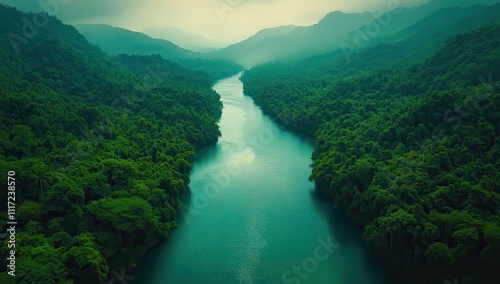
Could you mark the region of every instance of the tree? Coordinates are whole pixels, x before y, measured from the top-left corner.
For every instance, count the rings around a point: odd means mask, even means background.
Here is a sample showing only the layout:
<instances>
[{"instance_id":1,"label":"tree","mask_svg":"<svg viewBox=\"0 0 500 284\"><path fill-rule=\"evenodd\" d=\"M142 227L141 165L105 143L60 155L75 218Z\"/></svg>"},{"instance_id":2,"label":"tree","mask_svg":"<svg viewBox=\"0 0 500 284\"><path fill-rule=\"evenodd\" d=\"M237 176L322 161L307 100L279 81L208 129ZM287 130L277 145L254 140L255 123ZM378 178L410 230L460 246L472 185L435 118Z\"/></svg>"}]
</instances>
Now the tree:
<instances>
[{"instance_id":1,"label":"tree","mask_svg":"<svg viewBox=\"0 0 500 284\"><path fill-rule=\"evenodd\" d=\"M20 262L16 264L16 283L70 283L69 274L61 258L61 250L53 247L47 238L40 234L19 233L17 236L16 241L19 245L18 254L23 256L15 260Z\"/></svg>"},{"instance_id":2,"label":"tree","mask_svg":"<svg viewBox=\"0 0 500 284\"><path fill-rule=\"evenodd\" d=\"M22 224L27 224L29 220L30 221L41 221L45 214L43 207L40 203L29 200L25 200L19 207L18 213L16 217L17 220Z\"/></svg>"},{"instance_id":3,"label":"tree","mask_svg":"<svg viewBox=\"0 0 500 284\"><path fill-rule=\"evenodd\" d=\"M94 241L95 238L90 233L83 233L73 238L73 246L69 250L64 253L62 257L68 268L71 269L74 276L77 281L81 281L87 283L105 283L109 270L109 268L105 259L97 248L97 246Z\"/></svg>"},{"instance_id":4,"label":"tree","mask_svg":"<svg viewBox=\"0 0 500 284\"><path fill-rule=\"evenodd\" d=\"M397 209L399 210L389 213L382 217L377 217L377 223L383 232L390 234L390 239L389 252L392 253L393 238L395 233L399 233L403 235L408 232L409 232L411 227L416 225L417 221L414 216L408 213L402 209ZM396 210L397 208L392 209Z\"/></svg>"},{"instance_id":5,"label":"tree","mask_svg":"<svg viewBox=\"0 0 500 284\"><path fill-rule=\"evenodd\" d=\"M372 164L368 160L364 159L360 159L355 162L354 178L356 183L358 187L358 190L362 192L368 187L372 180L374 173L374 168Z\"/></svg>"},{"instance_id":6,"label":"tree","mask_svg":"<svg viewBox=\"0 0 500 284\"><path fill-rule=\"evenodd\" d=\"M161 233L159 221L159 216L155 214L150 204L146 201L137 197L130 197L132 198L102 199L92 202L87 206L87 210L96 217L98 221L109 223L114 229L123 233L131 233L135 231L139 231L143 232L147 231L151 231L157 234Z\"/></svg>"},{"instance_id":7,"label":"tree","mask_svg":"<svg viewBox=\"0 0 500 284\"><path fill-rule=\"evenodd\" d=\"M51 177L50 172L51 174L51 169L46 165L42 163L38 163L32 166L33 174L33 175L36 181L37 186L40 190L41 195L43 196L45 189L47 189L49 185L48 179Z\"/></svg>"},{"instance_id":8,"label":"tree","mask_svg":"<svg viewBox=\"0 0 500 284\"><path fill-rule=\"evenodd\" d=\"M454 258L451 250L446 243L439 242L434 243L430 244L425 252L425 256L427 257L428 264L436 268L446 268L451 266L455 262L455 258Z\"/></svg>"},{"instance_id":9,"label":"tree","mask_svg":"<svg viewBox=\"0 0 500 284\"><path fill-rule=\"evenodd\" d=\"M73 180L65 176L60 176L59 181L50 188L42 198L42 203L48 211L54 211L58 213L63 213L67 212L71 205L80 205L84 203L84 192L82 188Z\"/></svg>"},{"instance_id":10,"label":"tree","mask_svg":"<svg viewBox=\"0 0 500 284\"><path fill-rule=\"evenodd\" d=\"M28 156L35 150L35 146L40 142L35 138L34 134L29 126L23 125L13 125L11 132L11 136L10 147L19 159L20 158Z\"/></svg>"}]
</instances>

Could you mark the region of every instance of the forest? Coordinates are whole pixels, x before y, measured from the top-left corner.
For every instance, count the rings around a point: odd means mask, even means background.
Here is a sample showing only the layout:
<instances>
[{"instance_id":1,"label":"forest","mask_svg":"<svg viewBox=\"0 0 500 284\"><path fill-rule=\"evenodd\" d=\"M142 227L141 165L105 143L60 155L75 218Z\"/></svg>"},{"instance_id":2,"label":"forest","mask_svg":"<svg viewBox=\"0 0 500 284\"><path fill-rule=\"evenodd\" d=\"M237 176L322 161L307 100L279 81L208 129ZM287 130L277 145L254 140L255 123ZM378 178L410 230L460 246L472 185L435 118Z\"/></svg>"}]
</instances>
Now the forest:
<instances>
[{"instance_id":1,"label":"forest","mask_svg":"<svg viewBox=\"0 0 500 284\"><path fill-rule=\"evenodd\" d=\"M477 5L469 9L444 9L432 14L409 9L393 19L395 24L366 46L344 45L357 37L354 26L371 24L372 15L367 12L354 22L345 20L353 15L332 12L315 26L297 28L286 41L284 36L262 41L277 57L292 52L282 59L253 67L243 73L244 92L267 114L286 127L313 136L316 142L312 159L310 180L315 183L317 191L355 224L365 242L402 283L443 283L443 279L460 279L460 283L494 283L500 276L500 80L500 26L498 19L499 3L489 7ZM0 172L9 183L0 189L0 283L107 283L113 271L134 267L147 250L168 238L176 226L175 218L181 195L187 191L196 150L217 143L221 134L218 124L223 108L220 97L211 87L216 81L242 71L242 66L228 60L228 56L198 58L192 54L184 58L172 56L173 51L163 50L166 54L131 55L114 53L90 43L76 28L44 13L24 13L0 3ZM251 40L235 51L235 57L248 56L249 63L260 63L273 56L259 57L267 51ZM7 269L13 247L16 255L16 277L12 278ZM10 246L8 233L12 220L16 220L15 247ZM327 38L333 23L340 25L347 21L336 38ZM144 43L130 42L128 37L112 48L129 43L145 49ZM15 216L7 206L14 195ZM420 22L410 18L421 13ZM431 5L451 2L434 0ZM343 47L331 50L336 43Z\"/></svg>"},{"instance_id":2,"label":"forest","mask_svg":"<svg viewBox=\"0 0 500 284\"><path fill-rule=\"evenodd\" d=\"M6 177L7 172L15 172L16 236L16 283L107 283L110 272L131 266L148 248L168 238L170 230L176 226L174 219L179 195L186 190L195 150L217 142L220 132L217 123L220 117L222 106L219 95L210 88L216 78L200 71L191 71L159 56L109 56L90 43L71 26L45 14L26 14L0 4L0 34L9 36L0 38L0 171ZM9 283L14 280L5 271L10 249L3 244L0 251L1 264L0 283ZM46 25L31 30L30 38L23 36L25 19L43 19L47 20ZM7 195L2 186L0 225L7 232ZM223 66L213 74L224 74L230 71L227 66ZM8 241L6 234L1 234L1 242Z\"/></svg>"},{"instance_id":3,"label":"forest","mask_svg":"<svg viewBox=\"0 0 500 284\"><path fill-rule=\"evenodd\" d=\"M424 59L404 58L404 52L395 45L380 44L358 52L349 60L337 52L302 61L283 63L270 63L252 68L244 73L245 94L251 96L263 111L288 127L314 136L318 145L313 155L311 180L315 182L318 190L362 229L364 239L400 276L402 283L424 283L430 279L435 283L458 277L461 283L493 283L500 277L498 266L500 259L500 107L500 24L490 24L470 32L453 37L437 50L429 50Z\"/></svg>"}]
</instances>

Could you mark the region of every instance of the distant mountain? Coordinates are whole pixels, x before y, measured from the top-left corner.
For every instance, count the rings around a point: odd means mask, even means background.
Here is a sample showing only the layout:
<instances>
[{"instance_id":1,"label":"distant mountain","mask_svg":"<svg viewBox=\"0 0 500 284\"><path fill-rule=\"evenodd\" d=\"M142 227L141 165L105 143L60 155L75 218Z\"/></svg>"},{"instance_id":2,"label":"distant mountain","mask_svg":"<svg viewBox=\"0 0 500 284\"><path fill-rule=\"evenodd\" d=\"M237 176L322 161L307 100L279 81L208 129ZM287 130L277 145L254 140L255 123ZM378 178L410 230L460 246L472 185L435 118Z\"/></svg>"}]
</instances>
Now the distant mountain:
<instances>
[{"instance_id":1,"label":"distant mountain","mask_svg":"<svg viewBox=\"0 0 500 284\"><path fill-rule=\"evenodd\" d=\"M269 61L291 59L306 58L310 56L327 52L336 48L343 38L358 27L362 26L374 19L373 15L369 12L348 14L338 11L330 13L315 25L304 27L297 27L287 33L282 33L278 35L267 36L266 38L249 40L249 39L210 54L215 57L228 58L246 66L251 66Z\"/></svg>"},{"instance_id":2,"label":"distant mountain","mask_svg":"<svg viewBox=\"0 0 500 284\"><path fill-rule=\"evenodd\" d=\"M243 70L243 67L230 61L223 59L207 59L203 53L199 53L184 49L167 40L158 39L152 38L145 34L103 24L96 24L94 25L77 25L76 29L86 37L88 41L96 45L108 54L113 55L125 54L134 55L151 55L158 54L181 65L186 68L203 71L211 75L213 79L221 79Z\"/></svg>"},{"instance_id":3,"label":"distant mountain","mask_svg":"<svg viewBox=\"0 0 500 284\"><path fill-rule=\"evenodd\" d=\"M400 37L406 35L406 31L402 33L401 32L427 18L433 29L441 29L440 26L449 24L452 21L456 21L453 17L448 14L437 15L436 12L440 10L453 7L468 8L475 6L489 6L500 2L499 0L478 0L474 1L466 0L433 0L420 6L408 9L406 8L396 13L390 13L390 15L381 15L373 19L376 22L380 23L382 27L375 37L382 38L397 34ZM472 17L478 10L473 9L469 11L463 8L463 12L458 18L467 18L467 11ZM360 27L360 30L365 30L367 27Z\"/></svg>"},{"instance_id":4,"label":"distant mountain","mask_svg":"<svg viewBox=\"0 0 500 284\"><path fill-rule=\"evenodd\" d=\"M449 7L438 10L412 25L385 33L378 37L372 38L367 46L358 47L354 42L357 35L354 31L348 35L343 43L342 48L338 48L329 53L315 56L301 62L301 68L306 69L313 67L328 70L332 77L347 76L357 70L367 70L391 66L411 64L417 60L429 56L444 46L447 40L461 33L465 33L480 27L496 22L500 22L500 3L492 6Z\"/></svg>"},{"instance_id":5,"label":"distant mountain","mask_svg":"<svg viewBox=\"0 0 500 284\"><path fill-rule=\"evenodd\" d=\"M247 66L251 65L256 60L251 58L251 54L252 55L264 54L264 52L256 53L255 50L259 44L263 41L270 38L276 39L289 34L297 27L292 25L283 26L261 30L254 35L238 43L229 46L220 50L215 51L208 54L209 57L216 58L225 58L239 63Z\"/></svg>"},{"instance_id":6,"label":"distant mountain","mask_svg":"<svg viewBox=\"0 0 500 284\"><path fill-rule=\"evenodd\" d=\"M467 7L475 5L487 5L485 6L493 5L499 3L499 0L446 0L432 0L422 6L439 9L441 8L454 6L459 7Z\"/></svg>"},{"instance_id":7,"label":"distant mountain","mask_svg":"<svg viewBox=\"0 0 500 284\"><path fill-rule=\"evenodd\" d=\"M370 25L374 24L372 34L369 35L371 42L376 42L380 38L387 38L393 41L402 40L405 36L401 31L409 28L441 9L454 6L461 7L468 7L479 4L484 5L491 5L498 2L498 0L479 0L475 1L465 0L433 0L420 6L411 8L404 8L385 14L375 12L353 13L344 13L339 11L331 12L316 24L305 27L297 27L289 32L271 36L258 40L249 41L251 38L218 51L213 52L209 55L218 58L226 58L247 66L251 66L265 62L296 59L298 60L317 55L329 53L339 48L342 43L352 42L358 32L367 33L365 29ZM471 10L473 15L475 10Z\"/></svg>"},{"instance_id":8,"label":"distant mountain","mask_svg":"<svg viewBox=\"0 0 500 284\"><path fill-rule=\"evenodd\" d=\"M346 13L335 11L328 14L316 24L309 26L282 26L263 30L241 42L207 53L198 53L182 48L167 40L155 39L144 34L104 25L81 25L77 27L88 39L110 54L126 53L131 54L159 54L168 59L182 61L192 67L200 63L186 62L191 59L216 59L229 60L248 67L267 62L305 59L334 52L340 49L349 49L359 53L368 47L383 43L390 43L398 45L398 53L404 45L417 53L427 52L439 47L446 39L460 32L465 32L481 25L487 20L493 20L500 17L499 13L490 12L489 16L481 17L474 20L470 18L484 11L486 6L499 2L499 0L433 0L425 4L411 8L403 8L384 13L380 12ZM186 33L170 29L171 33L183 34L184 38L190 38ZM156 35L169 30L158 29ZM457 8L446 11L437 12L452 7ZM406 59L412 52L404 52ZM463 24L467 19L471 24ZM191 35L194 40L199 37Z\"/></svg>"},{"instance_id":9,"label":"distant mountain","mask_svg":"<svg viewBox=\"0 0 500 284\"><path fill-rule=\"evenodd\" d=\"M121 28L103 24L91 24L89 25L75 25L76 29L86 37L88 41L97 45L107 53L111 55L115 55L124 53L142 55L159 54L168 59L177 58L193 58L197 56L194 52L184 49L167 40L155 39L148 36L142 33L132 31Z\"/></svg>"},{"instance_id":10,"label":"distant mountain","mask_svg":"<svg viewBox=\"0 0 500 284\"><path fill-rule=\"evenodd\" d=\"M365 63L367 57L366 53L372 53L372 56L387 59L385 54L383 55L379 52L375 52L373 48L378 47L379 51L387 53L392 53L392 57L399 57L400 60L411 60L412 57L419 57L427 55L435 51L443 46L446 40L460 33L464 33L494 21L499 21L500 17L500 3L492 6L482 6L478 5L466 7L448 7L440 9L420 19L414 23L409 23L408 18L417 18L414 14L420 14L422 10L415 10L411 9L403 11L401 14L394 16L394 22L390 23L377 37L369 38L367 46L359 46L357 41L360 35L355 32L351 32L344 40L341 47L344 56L351 57L362 53ZM368 26L364 26L359 29L365 31Z\"/></svg>"},{"instance_id":11,"label":"distant mountain","mask_svg":"<svg viewBox=\"0 0 500 284\"><path fill-rule=\"evenodd\" d=\"M222 43L212 40L206 38L200 35L193 33L183 31L174 27L165 27L161 28L153 28L145 30L144 33L154 38L163 39L170 41L175 44L181 47L192 51L199 52L209 52L218 49L222 48L224 46Z\"/></svg>"},{"instance_id":12,"label":"distant mountain","mask_svg":"<svg viewBox=\"0 0 500 284\"><path fill-rule=\"evenodd\" d=\"M248 46L256 44L265 39L278 36L283 36L288 34L294 30L297 26L291 25L285 25L287 26L282 26L271 28L264 29L258 32L254 35L250 37L239 43L234 44L227 47L228 48L233 47L237 47L241 46L248 45Z\"/></svg>"},{"instance_id":13,"label":"distant mountain","mask_svg":"<svg viewBox=\"0 0 500 284\"><path fill-rule=\"evenodd\" d=\"M446 40L460 33L464 33L475 29L490 23L500 21L500 3L490 6L482 6L478 5L467 7L450 7L441 9L437 11L413 25L402 30L396 35L395 39L403 39L400 43L408 48L433 51L443 45Z\"/></svg>"}]
</instances>

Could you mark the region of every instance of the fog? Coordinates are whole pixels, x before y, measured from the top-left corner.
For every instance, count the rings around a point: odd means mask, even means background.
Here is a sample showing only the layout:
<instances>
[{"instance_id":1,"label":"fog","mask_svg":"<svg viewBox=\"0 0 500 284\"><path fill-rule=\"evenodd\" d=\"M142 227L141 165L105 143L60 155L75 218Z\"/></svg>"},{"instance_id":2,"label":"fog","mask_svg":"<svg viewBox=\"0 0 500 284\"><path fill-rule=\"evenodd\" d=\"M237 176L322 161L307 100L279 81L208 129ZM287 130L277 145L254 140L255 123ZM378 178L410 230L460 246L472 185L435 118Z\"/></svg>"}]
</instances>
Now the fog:
<instances>
[{"instance_id":1,"label":"fog","mask_svg":"<svg viewBox=\"0 0 500 284\"><path fill-rule=\"evenodd\" d=\"M311 25L317 22L329 12L337 10L348 12L354 12L385 9L390 5L409 6L419 5L428 1L424 0L352 0L348 1L334 0L317 0L313 1L293 0L151 0L138 1L126 0L30 0L23 1L13 0L0 0L1 3L16 7L24 11L39 11L44 10L55 15L66 23L74 24L85 23L103 23L121 27L136 31L144 31L150 28L167 27L175 27L185 31L195 33L216 41L227 44L242 40L264 28L286 25Z\"/></svg>"}]
</instances>

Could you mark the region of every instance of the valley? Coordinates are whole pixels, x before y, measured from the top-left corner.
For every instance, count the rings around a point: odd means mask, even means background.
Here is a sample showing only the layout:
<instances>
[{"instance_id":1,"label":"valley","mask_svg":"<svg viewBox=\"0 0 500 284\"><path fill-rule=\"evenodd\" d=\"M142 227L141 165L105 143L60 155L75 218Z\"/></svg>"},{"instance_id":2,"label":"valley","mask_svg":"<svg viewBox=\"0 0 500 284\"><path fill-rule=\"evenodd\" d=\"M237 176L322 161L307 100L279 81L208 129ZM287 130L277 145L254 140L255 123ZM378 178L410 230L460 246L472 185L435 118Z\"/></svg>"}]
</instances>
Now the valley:
<instances>
[{"instance_id":1,"label":"valley","mask_svg":"<svg viewBox=\"0 0 500 284\"><path fill-rule=\"evenodd\" d=\"M0 172L15 176L16 215L9 214L7 189L0 197L1 283L345 283L496 283L500 250L500 22L500 2L492 0L465 1L433 0L408 6L405 1L389 1L376 11L347 12L327 10L322 18L309 26L292 23L262 29L244 40L222 47L219 41L165 25L142 33L98 22L71 25L62 20L77 4L71 3L57 15L27 12L0 3ZM8 228L15 221L15 277L9 271ZM227 21L258 4L243 3L225 16ZM213 26L224 27L222 19Z\"/></svg>"}]
</instances>

